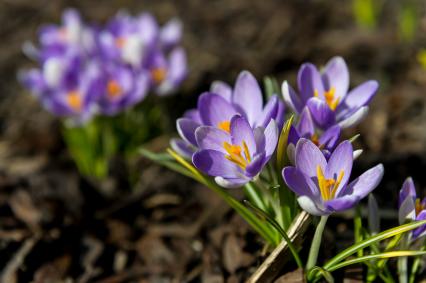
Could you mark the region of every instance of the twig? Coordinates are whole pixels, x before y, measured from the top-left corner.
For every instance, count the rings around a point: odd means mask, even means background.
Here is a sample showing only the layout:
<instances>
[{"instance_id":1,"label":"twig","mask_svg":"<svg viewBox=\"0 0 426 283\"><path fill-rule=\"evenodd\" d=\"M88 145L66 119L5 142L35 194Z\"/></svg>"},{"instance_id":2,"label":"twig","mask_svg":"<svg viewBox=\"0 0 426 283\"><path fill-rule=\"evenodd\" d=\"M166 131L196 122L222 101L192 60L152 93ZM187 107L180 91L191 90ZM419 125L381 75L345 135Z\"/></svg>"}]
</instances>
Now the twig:
<instances>
[{"instance_id":1,"label":"twig","mask_svg":"<svg viewBox=\"0 0 426 283\"><path fill-rule=\"evenodd\" d=\"M16 273L17 271L21 266L23 264L26 257L31 251L40 238L40 234L35 234L34 236L26 240L21 247L17 252L10 260L5 267L1 276L1 282L15 282L16 280Z\"/></svg>"},{"instance_id":2,"label":"twig","mask_svg":"<svg viewBox=\"0 0 426 283\"><path fill-rule=\"evenodd\" d=\"M263 283L272 282L275 278L281 271L289 257L289 250L286 241L282 241L280 245L276 248L272 252L266 259L253 275L248 279L247 283ZM308 227L310 223L310 216L305 212L301 212L295 219L290 227L288 231L288 236L296 245L302 241L302 236Z\"/></svg>"}]
</instances>

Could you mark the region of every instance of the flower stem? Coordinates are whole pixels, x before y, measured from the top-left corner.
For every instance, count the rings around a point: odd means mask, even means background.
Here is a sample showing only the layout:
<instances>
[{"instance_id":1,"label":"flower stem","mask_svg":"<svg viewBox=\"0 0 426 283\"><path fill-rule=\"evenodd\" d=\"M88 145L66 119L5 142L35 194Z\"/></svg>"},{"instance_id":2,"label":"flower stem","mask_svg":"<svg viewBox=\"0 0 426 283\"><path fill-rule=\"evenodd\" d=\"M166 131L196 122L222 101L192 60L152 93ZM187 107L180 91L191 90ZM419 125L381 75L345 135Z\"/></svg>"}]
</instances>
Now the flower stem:
<instances>
[{"instance_id":1,"label":"flower stem","mask_svg":"<svg viewBox=\"0 0 426 283\"><path fill-rule=\"evenodd\" d=\"M408 282L407 270L407 257L400 257L398 260L397 264L399 280L400 283L406 283ZM404 250L408 245L409 238L406 234L405 236L404 234L403 239L401 242L401 249Z\"/></svg>"},{"instance_id":2,"label":"flower stem","mask_svg":"<svg viewBox=\"0 0 426 283\"><path fill-rule=\"evenodd\" d=\"M320 221L316 229L309 253L308 261L306 266L306 270L309 270L316 265L320 246L321 245L323 230L324 232L325 225L328 219L328 215L321 216L321 217Z\"/></svg>"}]
</instances>

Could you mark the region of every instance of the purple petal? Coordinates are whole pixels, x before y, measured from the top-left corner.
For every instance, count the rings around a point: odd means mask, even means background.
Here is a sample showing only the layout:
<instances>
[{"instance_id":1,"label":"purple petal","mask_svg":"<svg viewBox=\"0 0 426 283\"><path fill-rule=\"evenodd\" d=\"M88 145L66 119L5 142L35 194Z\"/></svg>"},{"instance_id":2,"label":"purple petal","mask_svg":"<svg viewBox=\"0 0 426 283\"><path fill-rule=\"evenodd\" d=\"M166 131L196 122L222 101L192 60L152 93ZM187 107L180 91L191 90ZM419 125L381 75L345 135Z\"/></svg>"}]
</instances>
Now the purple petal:
<instances>
[{"instance_id":1,"label":"purple petal","mask_svg":"<svg viewBox=\"0 0 426 283\"><path fill-rule=\"evenodd\" d=\"M324 88L321 76L317 69L312 63L307 63L302 65L298 73L298 84L302 102L304 104L306 104L308 100L314 96L316 90L321 97L324 92Z\"/></svg>"},{"instance_id":2,"label":"purple petal","mask_svg":"<svg viewBox=\"0 0 426 283\"><path fill-rule=\"evenodd\" d=\"M324 132L319 139L319 143L320 145L324 145L328 150L333 150L339 140L340 136L341 130L340 126L336 125L331 127Z\"/></svg>"},{"instance_id":3,"label":"purple petal","mask_svg":"<svg viewBox=\"0 0 426 283\"><path fill-rule=\"evenodd\" d=\"M299 113L302 111L304 103L303 104L298 95L294 90L287 82L288 81L284 81L282 85L282 90L283 98L285 102L294 112Z\"/></svg>"},{"instance_id":4,"label":"purple petal","mask_svg":"<svg viewBox=\"0 0 426 283\"><path fill-rule=\"evenodd\" d=\"M269 160L276 148L278 141L279 135L277 126L274 120L271 120L266 128L264 132L265 138L265 147L266 159Z\"/></svg>"},{"instance_id":5,"label":"purple petal","mask_svg":"<svg viewBox=\"0 0 426 283\"><path fill-rule=\"evenodd\" d=\"M201 126L196 129L195 134L196 140L198 145L200 149L209 149L219 151L225 154L227 153L224 147L224 142L230 143L231 141L230 135L224 131L214 127L210 126Z\"/></svg>"},{"instance_id":6,"label":"purple petal","mask_svg":"<svg viewBox=\"0 0 426 283\"><path fill-rule=\"evenodd\" d=\"M424 232L426 231L426 225L424 225L418 228L413 231L413 239L416 239L422 236L424 236ZM419 215L417 215L416 219L417 221L426 220L426 210L424 210L420 212Z\"/></svg>"},{"instance_id":7,"label":"purple petal","mask_svg":"<svg viewBox=\"0 0 426 283\"><path fill-rule=\"evenodd\" d=\"M238 114L233 106L222 97L219 95L211 93L203 93L199 98L198 103L198 107L202 122L207 125L212 125L210 126L218 127L219 123L226 121L230 121L234 115Z\"/></svg>"},{"instance_id":8,"label":"purple petal","mask_svg":"<svg viewBox=\"0 0 426 283\"><path fill-rule=\"evenodd\" d=\"M160 32L160 39L163 44L167 47L171 47L179 43L180 40L182 36L182 22L178 19L175 18L168 21L162 28Z\"/></svg>"},{"instance_id":9,"label":"purple petal","mask_svg":"<svg viewBox=\"0 0 426 283\"><path fill-rule=\"evenodd\" d=\"M335 121L335 114L329 107L326 102L318 98L314 97L310 99L309 99L307 103L307 105L313 118L316 123L321 128L326 129L331 126L334 125Z\"/></svg>"},{"instance_id":10,"label":"purple petal","mask_svg":"<svg viewBox=\"0 0 426 283\"><path fill-rule=\"evenodd\" d=\"M279 100L277 96L273 95L265 106L260 116L255 122L255 127L256 127L260 126L265 128L269 123L271 120L277 116L278 109L279 107Z\"/></svg>"},{"instance_id":11,"label":"purple petal","mask_svg":"<svg viewBox=\"0 0 426 283\"><path fill-rule=\"evenodd\" d=\"M297 198L297 200L302 209L309 213L309 214L317 216L322 216L330 214L330 212L323 208L319 207L319 204L307 196L301 196Z\"/></svg>"},{"instance_id":12,"label":"purple petal","mask_svg":"<svg viewBox=\"0 0 426 283\"><path fill-rule=\"evenodd\" d=\"M346 95L349 87L349 72L346 63L342 57L333 57L327 64L324 71L323 75L326 88L329 90L334 87L335 89L335 98L339 98L341 102Z\"/></svg>"},{"instance_id":13,"label":"purple petal","mask_svg":"<svg viewBox=\"0 0 426 283\"><path fill-rule=\"evenodd\" d=\"M232 144L241 146L244 142L247 146L251 157L256 151L256 143L253 131L250 125L246 119L242 116L236 115L231 120L230 128L230 132L232 140Z\"/></svg>"},{"instance_id":14,"label":"purple petal","mask_svg":"<svg viewBox=\"0 0 426 283\"><path fill-rule=\"evenodd\" d=\"M400 226L409 220L414 220L416 217L415 200L414 200L411 198L407 198L400 204L398 212L398 218Z\"/></svg>"},{"instance_id":15,"label":"purple petal","mask_svg":"<svg viewBox=\"0 0 426 283\"><path fill-rule=\"evenodd\" d=\"M215 182L219 185L223 187L232 189L233 188L238 188L250 181L250 178L225 178L218 176L219 177L215 177Z\"/></svg>"},{"instance_id":16,"label":"purple petal","mask_svg":"<svg viewBox=\"0 0 426 283\"><path fill-rule=\"evenodd\" d=\"M266 143L265 133L265 129L258 127L253 130L255 142L256 144L256 150L255 154L257 154L265 151Z\"/></svg>"},{"instance_id":17,"label":"purple petal","mask_svg":"<svg viewBox=\"0 0 426 283\"><path fill-rule=\"evenodd\" d=\"M192 161L196 168L202 171L211 176L220 176L226 178L241 178L242 173L240 168L234 163L228 160L223 153L218 151L212 150L202 150L195 153L192 158Z\"/></svg>"},{"instance_id":18,"label":"purple petal","mask_svg":"<svg viewBox=\"0 0 426 283\"><path fill-rule=\"evenodd\" d=\"M285 167L282 172L282 175L285 182L290 189L299 196L308 196L310 199L317 200L319 199L319 191L317 187L312 180L304 175L301 171L294 167Z\"/></svg>"},{"instance_id":19,"label":"purple petal","mask_svg":"<svg viewBox=\"0 0 426 283\"><path fill-rule=\"evenodd\" d=\"M315 131L315 127L313 122L312 117L307 107L305 107L302 112L300 116L300 119L296 127L298 134L302 137L306 138L310 138L314 135Z\"/></svg>"},{"instance_id":20,"label":"purple petal","mask_svg":"<svg viewBox=\"0 0 426 283\"><path fill-rule=\"evenodd\" d=\"M280 99L278 103L278 108L277 113L274 119L276 121L279 132L280 131L282 130L284 124L285 114L285 106L284 104Z\"/></svg>"},{"instance_id":21,"label":"purple petal","mask_svg":"<svg viewBox=\"0 0 426 283\"><path fill-rule=\"evenodd\" d=\"M348 181L351 174L352 167L353 161L353 149L351 143L348 141L344 141L338 145L338 146L333 152L329 159L325 172L325 178L332 178L336 180L343 170L343 177L336 191L336 195L339 195L340 190L345 187Z\"/></svg>"},{"instance_id":22,"label":"purple petal","mask_svg":"<svg viewBox=\"0 0 426 283\"><path fill-rule=\"evenodd\" d=\"M343 211L351 208L355 206L359 201L361 199L359 195L344 195L346 196L339 197L325 202L324 204L327 209L334 212L337 211Z\"/></svg>"},{"instance_id":23,"label":"purple petal","mask_svg":"<svg viewBox=\"0 0 426 283\"><path fill-rule=\"evenodd\" d=\"M199 111L196 109L189 109L191 110L187 110L183 115L184 118L188 118L200 124L202 124L202 123Z\"/></svg>"},{"instance_id":24,"label":"purple petal","mask_svg":"<svg viewBox=\"0 0 426 283\"><path fill-rule=\"evenodd\" d=\"M181 118L176 121L177 129L177 130L180 136L185 140L195 146L197 145L197 144L195 136L195 130L201 125L187 118Z\"/></svg>"},{"instance_id":25,"label":"purple petal","mask_svg":"<svg viewBox=\"0 0 426 283\"><path fill-rule=\"evenodd\" d=\"M317 177L317 166L320 166L324 173L327 164L326 159L319 148L309 140L302 137L298 142L296 146L296 152L295 157L296 167L303 173L309 177Z\"/></svg>"},{"instance_id":26,"label":"purple petal","mask_svg":"<svg viewBox=\"0 0 426 283\"><path fill-rule=\"evenodd\" d=\"M338 197L351 194L357 195L361 199L367 195L378 186L382 178L384 173L384 169L382 164L379 164L365 172L360 176L349 184L346 188L342 189L338 195Z\"/></svg>"},{"instance_id":27,"label":"purple petal","mask_svg":"<svg viewBox=\"0 0 426 283\"><path fill-rule=\"evenodd\" d=\"M212 83L210 90L210 92L220 95L224 98L229 102L231 102L232 90L232 89L227 83L220 81L216 81Z\"/></svg>"},{"instance_id":28,"label":"purple petal","mask_svg":"<svg viewBox=\"0 0 426 283\"><path fill-rule=\"evenodd\" d=\"M409 197L414 201L416 198L417 197L416 192L415 186L412 178L410 177L408 177L404 182L401 189L399 193L399 197L398 206L399 207L406 198Z\"/></svg>"},{"instance_id":29,"label":"purple petal","mask_svg":"<svg viewBox=\"0 0 426 283\"><path fill-rule=\"evenodd\" d=\"M265 159L265 152L262 153L258 154L257 154L246 168L245 170L246 176L252 178L259 174L261 171L263 167Z\"/></svg>"},{"instance_id":30,"label":"purple petal","mask_svg":"<svg viewBox=\"0 0 426 283\"><path fill-rule=\"evenodd\" d=\"M170 144L173 150L177 152L180 155L187 159L191 159L194 152L195 152L194 148L191 144L186 141L182 139L178 139L174 138L176 139L171 139Z\"/></svg>"},{"instance_id":31,"label":"purple petal","mask_svg":"<svg viewBox=\"0 0 426 283\"><path fill-rule=\"evenodd\" d=\"M368 106L364 106L360 108L354 113L349 116L346 117L342 120L338 122L338 124L342 129L352 127L360 122L365 118L367 114L369 109Z\"/></svg>"},{"instance_id":32,"label":"purple petal","mask_svg":"<svg viewBox=\"0 0 426 283\"><path fill-rule=\"evenodd\" d=\"M355 109L366 105L370 103L371 100L374 96L379 86L377 81L371 80L366 82L365 82L357 87L350 91L344 101L345 105L349 108L355 108Z\"/></svg>"},{"instance_id":33,"label":"purple petal","mask_svg":"<svg viewBox=\"0 0 426 283\"><path fill-rule=\"evenodd\" d=\"M296 145L300 138L300 136L297 131L295 127L292 124L289 131L288 140L288 144L291 144Z\"/></svg>"},{"instance_id":34,"label":"purple petal","mask_svg":"<svg viewBox=\"0 0 426 283\"><path fill-rule=\"evenodd\" d=\"M236 106L238 110L245 114L247 118L250 125L254 125L255 122L261 114L262 110L263 102L262 93L258 83L254 77L251 73L247 71L242 71L239 75L235 84L233 96L233 101Z\"/></svg>"}]
</instances>

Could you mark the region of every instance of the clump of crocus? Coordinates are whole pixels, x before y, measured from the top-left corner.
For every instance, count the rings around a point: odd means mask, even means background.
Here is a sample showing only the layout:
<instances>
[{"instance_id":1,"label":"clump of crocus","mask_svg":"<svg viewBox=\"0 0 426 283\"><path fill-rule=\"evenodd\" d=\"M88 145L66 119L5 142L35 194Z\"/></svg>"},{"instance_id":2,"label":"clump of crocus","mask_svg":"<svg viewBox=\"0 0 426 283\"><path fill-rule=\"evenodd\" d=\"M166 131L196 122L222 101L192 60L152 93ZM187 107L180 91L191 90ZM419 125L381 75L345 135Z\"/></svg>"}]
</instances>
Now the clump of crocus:
<instances>
[{"instance_id":1,"label":"clump of crocus","mask_svg":"<svg viewBox=\"0 0 426 283\"><path fill-rule=\"evenodd\" d=\"M186 75L187 71L185 51L179 46L182 32L182 24L176 19L169 21L164 27L160 27L152 15L145 13L135 17L120 12L107 24L105 28L93 27L84 23L76 10L70 9L63 12L62 26L50 25L42 27L39 34L39 48L29 43L24 45L24 51L31 58L37 61L39 67L24 71L19 74L20 80L35 96L39 98L46 109L59 116L69 118L74 122L81 124L98 114L114 115L141 102L150 91L163 95L169 94L175 91Z\"/></svg>"},{"instance_id":2,"label":"clump of crocus","mask_svg":"<svg viewBox=\"0 0 426 283\"><path fill-rule=\"evenodd\" d=\"M272 96L264 106L263 96L259 85L253 75L247 71L242 71L239 75L233 89L224 82L217 82L213 83L209 92L205 92L199 97L197 108L187 111L182 118L177 120L177 129L182 139L174 139L171 143L173 149L186 158L190 158L198 148L198 146L195 135L195 130L202 125L210 126L221 130L230 133L231 127L231 118L236 115L240 115L245 118L252 129L259 127L266 128L273 118L280 130L284 120L284 105L277 95Z\"/></svg>"},{"instance_id":3,"label":"clump of crocus","mask_svg":"<svg viewBox=\"0 0 426 283\"><path fill-rule=\"evenodd\" d=\"M399 215L399 223L403 224L408 221L421 220L426 220L426 198L421 199L417 197L416 191L413 180L410 176L405 181L400 191L399 196L399 200L398 204L399 210L398 217ZM415 240L421 236L425 235L426 229L426 225L416 228L412 233L412 239Z\"/></svg>"},{"instance_id":4,"label":"clump of crocus","mask_svg":"<svg viewBox=\"0 0 426 283\"><path fill-rule=\"evenodd\" d=\"M282 86L283 97L286 102L295 112L300 114L307 105L317 126L325 130L334 125L337 124L344 128L350 127L361 121L366 115L368 111L368 105L378 89L378 82L371 80L363 83L349 92L349 72L345 62L342 57L333 57L326 65L323 72L319 72L317 68L311 63L306 63L302 65L299 71L297 81L299 92L297 94L289 84L285 81Z\"/></svg>"},{"instance_id":5,"label":"clump of crocus","mask_svg":"<svg viewBox=\"0 0 426 283\"><path fill-rule=\"evenodd\" d=\"M327 162L322 151L312 141L302 138L297 142L295 153L295 166L285 167L282 172L284 180L291 190L296 193L299 204L307 212L314 215L328 215L335 212L346 210L353 207L363 198L376 188L382 178L384 169L382 165L380 164L370 169L348 184L352 169L353 159L353 149L351 143L348 141L341 142L332 153Z\"/></svg>"},{"instance_id":6,"label":"clump of crocus","mask_svg":"<svg viewBox=\"0 0 426 283\"><path fill-rule=\"evenodd\" d=\"M217 183L222 186L230 188L242 186L257 176L271 157L276 147L278 139L278 129L273 118L264 129L261 125L253 129L245 117L239 115L235 115L230 119L229 132L212 126L201 126L196 129L195 135L199 150L194 154L192 159L195 166L200 170L211 176L214 176Z\"/></svg>"}]
</instances>

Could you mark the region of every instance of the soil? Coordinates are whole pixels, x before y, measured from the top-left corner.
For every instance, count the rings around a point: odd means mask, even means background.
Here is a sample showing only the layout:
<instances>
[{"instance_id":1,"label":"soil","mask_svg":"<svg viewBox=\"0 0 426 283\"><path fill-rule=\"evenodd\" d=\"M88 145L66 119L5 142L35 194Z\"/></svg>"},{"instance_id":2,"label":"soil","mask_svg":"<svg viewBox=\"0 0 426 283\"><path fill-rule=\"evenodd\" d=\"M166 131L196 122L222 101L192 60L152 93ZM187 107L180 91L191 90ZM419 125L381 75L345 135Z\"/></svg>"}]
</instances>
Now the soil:
<instances>
[{"instance_id":1,"label":"soil","mask_svg":"<svg viewBox=\"0 0 426 283\"><path fill-rule=\"evenodd\" d=\"M418 6L418 24L415 35L411 40L403 40L398 31L397 17L402 5L399 1L384 1L377 28L370 29L360 28L354 21L351 1L261 1L227 0L203 1L190 0L178 1L90 1L0 0L0 171L0 282L209 282L243 282L255 271L267 254L259 237L220 199L205 187L142 158L138 162L142 180L132 189L122 178L118 159L110 178L102 182L87 180L79 175L61 139L59 122L42 108L16 81L17 70L31 63L21 54L21 45L27 40L35 41L37 28L41 23L58 21L62 10L67 7L77 7L88 21L104 22L118 10L124 8L132 12L151 11L162 23L174 16L183 19L185 30L183 42L189 57L190 74L178 95L165 99L170 106L168 115L172 121L195 104L197 96L208 88L213 80L222 80L232 83L241 70L248 69L260 79L266 75L274 75L280 82L285 79L295 86L297 70L301 63L308 61L321 65L334 55L343 56L351 69L351 84L356 85L367 79L377 79L381 85L365 121L356 128L345 132L346 137L361 133L356 146L365 150L354 167L354 176L375 164L383 161L386 171L384 179L375 193L383 213L383 228L396 225L397 193L404 179L409 175L413 177L421 195L425 195L426 179L426 72L417 61L417 52L426 45L426 25L425 6L411 2ZM350 244L353 239L351 215L341 214L329 221L325 241L328 247L321 259L330 257L333 252ZM168 137L163 137L150 144L156 148L166 148ZM291 282L299 277L292 272L276 282ZM346 272L347 277L359 278L360 268ZM290 264L282 271L282 275L296 268Z\"/></svg>"}]
</instances>

